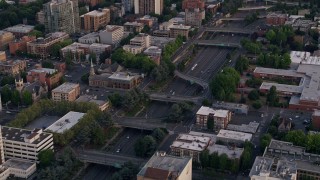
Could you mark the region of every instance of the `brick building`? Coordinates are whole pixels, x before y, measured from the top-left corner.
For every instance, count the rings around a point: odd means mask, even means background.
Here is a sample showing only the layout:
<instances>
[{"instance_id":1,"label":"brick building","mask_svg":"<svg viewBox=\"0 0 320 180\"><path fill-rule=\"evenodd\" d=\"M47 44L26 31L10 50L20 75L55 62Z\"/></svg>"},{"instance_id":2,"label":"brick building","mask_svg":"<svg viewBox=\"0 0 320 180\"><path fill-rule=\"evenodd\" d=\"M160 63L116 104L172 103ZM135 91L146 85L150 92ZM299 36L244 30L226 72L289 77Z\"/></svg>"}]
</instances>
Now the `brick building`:
<instances>
[{"instance_id":1,"label":"brick building","mask_svg":"<svg viewBox=\"0 0 320 180\"><path fill-rule=\"evenodd\" d=\"M280 14L272 12L273 13L269 13L266 18L266 21L267 25L275 26L284 25L285 23L288 19L288 15L286 14Z\"/></svg>"},{"instance_id":2,"label":"brick building","mask_svg":"<svg viewBox=\"0 0 320 180\"><path fill-rule=\"evenodd\" d=\"M14 35L16 39L23 37L23 36L27 36L29 33L33 31L34 27L35 26L20 24L10 27L6 28L5 31L10 32Z\"/></svg>"},{"instance_id":3,"label":"brick building","mask_svg":"<svg viewBox=\"0 0 320 180\"><path fill-rule=\"evenodd\" d=\"M164 1L162 0L134 0L134 6L135 14L146 15L151 14L149 13L154 13L160 15L162 14Z\"/></svg>"},{"instance_id":4,"label":"brick building","mask_svg":"<svg viewBox=\"0 0 320 180\"><path fill-rule=\"evenodd\" d=\"M196 124L202 127L207 127L207 122L210 117L214 120L214 129L225 129L230 121L231 119L231 115L232 113L228 110L220 110L222 109L216 110L209 107L202 106L198 111L196 114Z\"/></svg>"},{"instance_id":5,"label":"brick building","mask_svg":"<svg viewBox=\"0 0 320 180\"><path fill-rule=\"evenodd\" d=\"M31 70L27 73L26 80L27 78L27 82L32 83L38 81L42 84L40 85L47 85L49 90L50 90L56 86L60 81L63 76L63 73L58 71L54 69L44 68L39 68Z\"/></svg>"},{"instance_id":6,"label":"brick building","mask_svg":"<svg viewBox=\"0 0 320 180\"><path fill-rule=\"evenodd\" d=\"M55 101L74 101L79 97L80 93L80 86L79 84L71 83L67 83L69 82L65 83L52 90L52 100Z\"/></svg>"},{"instance_id":7,"label":"brick building","mask_svg":"<svg viewBox=\"0 0 320 180\"><path fill-rule=\"evenodd\" d=\"M10 32L2 31L0 31L0 50L4 50L8 47L9 43L13 41L15 39L14 35Z\"/></svg>"},{"instance_id":8,"label":"brick building","mask_svg":"<svg viewBox=\"0 0 320 180\"><path fill-rule=\"evenodd\" d=\"M81 29L87 32L97 31L101 28L106 26L110 21L110 9L104 8L105 9L100 9L89 12L81 16L80 17L80 24Z\"/></svg>"},{"instance_id":9,"label":"brick building","mask_svg":"<svg viewBox=\"0 0 320 180\"><path fill-rule=\"evenodd\" d=\"M195 26L201 26L202 21L205 17L205 5L204 1L200 0L184 0L182 4L182 8L185 12L185 23L186 25Z\"/></svg>"},{"instance_id":10,"label":"brick building","mask_svg":"<svg viewBox=\"0 0 320 180\"><path fill-rule=\"evenodd\" d=\"M26 61L22 60L8 60L6 61L0 61L0 72L5 73L3 74L8 74L15 75L20 73L20 71L25 71L26 69Z\"/></svg>"},{"instance_id":11,"label":"brick building","mask_svg":"<svg viewBox=\"0 0 320 180\"><path fill-rule=\"evenodd\" d=\"M16 52L19 51L25 53L27 52L27 43L32 41L36 40L36 37L34 36L25 36L21 37L21 39L16 40L9 43L9 48L10 54L15 55L16 55Z\"/></svg>"}]
</instances>

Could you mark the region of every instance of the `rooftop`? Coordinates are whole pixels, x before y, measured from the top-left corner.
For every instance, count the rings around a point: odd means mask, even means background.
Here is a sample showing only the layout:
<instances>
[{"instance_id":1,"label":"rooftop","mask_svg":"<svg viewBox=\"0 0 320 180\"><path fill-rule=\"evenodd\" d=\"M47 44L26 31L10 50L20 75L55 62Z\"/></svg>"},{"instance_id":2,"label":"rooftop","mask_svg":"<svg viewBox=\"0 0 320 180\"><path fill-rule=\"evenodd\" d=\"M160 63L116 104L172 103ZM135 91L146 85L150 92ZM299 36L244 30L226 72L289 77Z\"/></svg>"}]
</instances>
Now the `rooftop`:
<instances>
[{"instance_id":1,"label":"rooftop","mask_svg":"<svg viewBox=\"0 0 320 180\"><path fill-rule=\"evenodd\" d=\"M11 27L6 28L5 30L10 32L17 33L27 33L31 32L34 28L34 26L21 24L16 25Z\"/></svg>"},{"instance_id":2,"label":"rooftop","mask_svg":"<svg viewBox=\"0 0 320 180\"><path fill-rule=\"evenodd\" d=\"M259 123L255 122L251 122L248 124L235 125L233 124L228 124L227 129L227 130L240 131L238 132L252 133L252 134L256 133L257 130L259 126Z\"/></svg>"},{"instance_id":3,"label":"rooftop","mask_svg":"<svg viewBox=\"0 0 320 180\"><path fill-rule=\"evenodd\" d=\"M292 63L296 63L298 64L303 61L304 61L309 58L311 54L310 52L300 51L291 51L290 54L291 61Z\"/></svg>"},{"instance_id":4,"label":"rooftop","mask_svg":"<svg viewBox=\"0 0 320 180\"><path fill-rule=\"evenodd\" d=\"M136 26L143 27L144 25L145 24L141 23L135 21L133 22L128 22L124 23L124 26Z\"/></svg>"},{"instance_id":5,"label":"rooftop","mask_svg":"<svg viewBox=\"0 0 320 180\"><path fill-rule=\"evenodd\" d=\"M12 66L26 61L24 60L9 60L5 61L0 61L0 65L3 66Z\"/></svg>"},{"instance_id":6,"label":"rooftop","mask_svg":"<svg viewBox=\"0 0 320 180\"><path fill-rule=\"evenodd\" d=\"M232 110L236 109L247 110L249 109L248 105L244 104L232 103L219 101L219 102L213 104L212 106L216 108L220 108Z\"/></svg>"},{"instance_id":7,"label":"rooftop","mask_svg":"<svg viewBox=\"0 0 320 180\"><path fill-rule=\"evenodd\" d=\"M53 135L49 133L41 132L43 131L38 129L32 130L23 129L10 127L5 126L1 126L2 136L3 140L6 141L6 140L22 142L27 142L33 144L37 144L39 143L50 136L52 136Z\"/></svg>"},{"instance_id":8,"label":"rooftop","mask_svg":"<svg viewBox=\"0 0 320 180\"><path fill-rule=\"evenodd\" d=\"M154 53L161 54L162 53L162 49L156 46L151 46L145 50L144 53L146 54L150 53Z\"/></svg>"},{"instance_id":9,"label":"rooftop","mask_svg":"<svg viewBox=\"0 0 320 180\"><path fill-rule=\"evenodd\" d=\"M270 68L256 67L254 71L254 73L274 75L290 77L296 77L300 78L305 77L305 75L297 72L296 70L290 70L276 69Z\"/></svg>"},{"instance_id":10,"label":"rooftop","mask_svg":"<svg viewBox=\"0 0 320 180\"><path fill-rule=\"evenodd\" d=\"M47 74L52 74L58 71L56 69L44 68L36 68L38 69L33 69L28 72L33 72L40 73L45 72Z\"/></svg>"},{"instance_id":11,"label":"rooftop","mask_svg":"<svg viewBox=\"0 0 320 180\"><path fill-rule=\"evenodd\" d=\"M179 25L172 25L171 24L170 29L177 29L190 30L191 28L191 26L186 26L181 24Z\"/></svg>"},{"instance_id":12,"label":"rooftop","mask_svg":"<svg viewBox=\"0 0 320 180\"><path fill-rule=\"evenodd\" d=\"M288 17L288 14L284 14L273 12L267 14L267 18L275 17L279 17L286 18Z\"/></svg>"},{"instance_id":13,"label":"rooftop","mask_svg":"<svg viewBox=\"0 0 320 180\"><path fill-rule=\"evenodd\" d=\"M124 27L123 26L111 25L107 25L105 30L102 31L113 32L119 30L120 30Z\"/></svg>"},{"instance_id":14,"label":"rooftop","mask_svg":"<svg viewBox=\"0 0 320 180\"><path fill-rule=\"evenodd\" d=\"M192 162L192 158L190 157L180 157L165 155L157 153L155 153L149 160L146 164L140 171L138 174L138 176L145 176L146 173L148 168L153 168L167 171L172 172L182 172L186 167L191 160ZM191 166L186 168L190 168L191 170Z\"/></svg>"},{"instance_id":15,"label":"rooftop","mask_svg":"<svg viewBox=\"0 0 320 180\"><path fill-rule=\"evenodd\" d=\"M101 10L102 11L96 10L92 10L94 11L91 11L81 16L82 17L86 15L89 16L104 16L105 14L105 12Z\"/></svg>"},{"instance_id":16,"label":"rooftop","mask_svg":"<svg viewBox=\"0 0 320 180\"><path fill-rule=\"evenodd\" d=\"M68 93L80 85L78 84L68 82L65 83L52 90L52 92L59 93Z\"/></svg>"},{"instance_id":17,"label":"rooftop","mask_svg":"<svg viewBox=\"0 0 320 180\"><path fill-rule=\"evenodd\" d=\"M77 112L71 111L65 115L48 127L47 126L46 131L50 131L58 133L62 133L67 130L71 128L76 124L78 123L81 118L86 114L84 113Z\"/></svg>"},{"instance_id":18,"label":"rooftop","mask_svg":"<svg viewBox=\"0 0 320 180\"><path fill-rule=\"evenodd\" d=\"M1 164L5 167L10 168L20 169L25 171L29 169L29 168L37 163L29 161L28 160L18 159L10 159L6 161L4 162L6 163Z\"/></svg>"},{"instance_id":19,"label":"rooftop","mask_svg":"<svg viewBox=\"0 0 320 180\"><path fill-rule=\"evenodd\" d=\"M203 115L208 116L210 114L214 115L216 117L227 117L229 112L228 110L219 110L213 109L209 107L203 106L201 106L201 107L197 112L196 114L199 115Z\"/></svg>"},{"instance_id":20,"label":"rooftop","mask_svg":"<svg viewBox=\"0 0 320 180\"><path fill-rule=\"evenodd\" d=\"M211 146L208 146L208 151L209 149L210 154L216 152L220 155L222 154L226 154L230 159L240 159L240 158L242 154L244 149L242 148L232 147L223 145L215 144Z\"/></svg>"},{"instance_id":21,"label":"rooftop","mask_svg":"<svg viewBox=\"0 0 320 180\"><path fill-rule=\"evenodd\" d=\"M109 77L110 79L119 80L126 81L130 81L136 77L133 75L127 74L129 73L121 72L117 72L115 73L114 73L110 76Z\"/></svg>"},{"instance_id":22,"label":"rooftop","mask_svg":"<svg viewBox=\"0 0 320 180\"><path fill-rule=\"evenodd\" d=\"M217 137L218 138L223 138L235 140L239 141L243 141L243 142L247 141L251 141L252 137L252 134L245 133L239 132L228 130L221 129L218 134Z\"/></svg>"},{"instance_id":23,"label":"rooftop","mask_svg":"<svg viewBox=\"0 0 320 180\"><path fill-rule=\"evenodd\" d=\"M86 95L82 95L75 101L78 102L89 102L97 104L98 106L102 106L103 105L108 102L101 100L97 100L96 96L94 97L95 96Z\"/></svg>"},{"instance_id":24,"label":"rooftop","mask_svg":"<svg viewBox=\"0 0 320 180\"><path fill-rule=\"evenodd\" d=\"M79 40L82 40L94 38L99 38L99 33L97 32L93 32L88 34L87 34L79 38Z\"/></svg>"},{"instance_id":25,"label":"rooftop","mask_svg":"<svg viewBox=\"0 0 320 180\"><path fill-rule=\"evenodd\" d=\"M176 148L187 149L195 151L200 151L200 152L206 149L209 144L214 142L211 142L211 138L207 136L201 135L203 136L188 134L179 134L179 135L170 147L172 148Z\"/></svg>"}]
</instances>

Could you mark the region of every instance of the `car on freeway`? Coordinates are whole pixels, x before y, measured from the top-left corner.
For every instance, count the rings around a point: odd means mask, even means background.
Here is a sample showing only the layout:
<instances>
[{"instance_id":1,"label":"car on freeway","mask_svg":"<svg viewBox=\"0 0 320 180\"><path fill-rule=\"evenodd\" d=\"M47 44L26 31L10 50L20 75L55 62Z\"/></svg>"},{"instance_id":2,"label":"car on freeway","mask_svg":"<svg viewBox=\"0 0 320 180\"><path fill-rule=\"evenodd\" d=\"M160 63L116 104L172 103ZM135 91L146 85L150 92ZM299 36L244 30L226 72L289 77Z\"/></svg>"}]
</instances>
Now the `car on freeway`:
<instances>
[{"instance_id":1,"label":"car on freeway","mask_svg":"<svg viewBox=\"0 0 320 180\"><path fill-rule=\"evenodd\" d=\"M118 153L122 150L119 148L115 151Z\"/></svg>"}]
</instances>

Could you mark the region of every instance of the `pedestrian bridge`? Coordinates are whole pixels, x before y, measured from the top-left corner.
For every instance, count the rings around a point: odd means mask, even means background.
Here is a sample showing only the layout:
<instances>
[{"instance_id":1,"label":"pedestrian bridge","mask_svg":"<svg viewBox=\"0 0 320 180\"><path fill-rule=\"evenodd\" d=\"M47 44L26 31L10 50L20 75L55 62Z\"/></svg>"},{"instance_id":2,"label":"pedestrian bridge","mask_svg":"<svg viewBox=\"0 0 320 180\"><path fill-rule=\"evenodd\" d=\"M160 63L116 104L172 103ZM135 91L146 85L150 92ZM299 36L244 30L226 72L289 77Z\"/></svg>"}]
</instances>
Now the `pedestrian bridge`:
<instances>
[{"instance_id":1,"label":"pedestrian bridge","mask_svg":"<svg viewBox=\"0 0 320 180\"><path fill-rule=\"evenodd\" d=\"M125 163L130 162L139 166L140 166L146 163L147 162L145 159L128 156L116 154L108 153L108 152L89 150L75 150L76 157L81 161L87 163L91 163L104 165L111 166L118 168L121 168Z\"/></svg>"},{"instance_id":2,"label":"pedestrian bridge","mask_svg":"<svg viewBox=\"0 0 320 180\"><path fill-rule=\"evenodd\" d=\"M191 83L195 83L199 85L204 89L208 88L208 83L203 80L202 80L198 78L187 75L180 72L176 70L175 70L174 74L178 77L187 81L190 81Z\"/></svg>"},{"instance_id":3,"label":"pedestrian bridge","mask_svg":"<svg viewBox=\"0 0 320 180\"><path fill-rule=\"evenodd\" d=\"M160 118L154 119L156 118L138 117L118 117L114 118L114 124L119 126L131 128L145 130L149 130L151 131L155 129L156 128L166 128L166 123L162 122L166 118Z\"/></svg>"}]
</instances>

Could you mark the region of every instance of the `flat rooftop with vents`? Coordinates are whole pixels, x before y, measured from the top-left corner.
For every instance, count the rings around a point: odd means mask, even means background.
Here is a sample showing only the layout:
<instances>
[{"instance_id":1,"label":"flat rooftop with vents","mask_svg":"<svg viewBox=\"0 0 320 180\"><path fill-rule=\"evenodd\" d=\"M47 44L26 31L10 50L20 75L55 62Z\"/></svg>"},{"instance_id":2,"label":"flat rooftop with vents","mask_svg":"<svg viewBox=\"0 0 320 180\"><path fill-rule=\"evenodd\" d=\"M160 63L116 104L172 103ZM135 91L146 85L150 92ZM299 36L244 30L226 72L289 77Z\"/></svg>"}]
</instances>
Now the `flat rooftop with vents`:
<instances>
[{"instance_id":1,"label":"flat rooftop with vents","mask_svg":"<svg viewBox=\"0 0 320 180\"><path fill-rule=\"evenodd\" d=\"M65 115L61 118L55 122L47 128L46 127L46 131L51 131L57 133L62 133L67 130L71 128L76 124L80 121L79 120L87 113L83 113L71 111Z\"/></svg>"}]
</instances>

